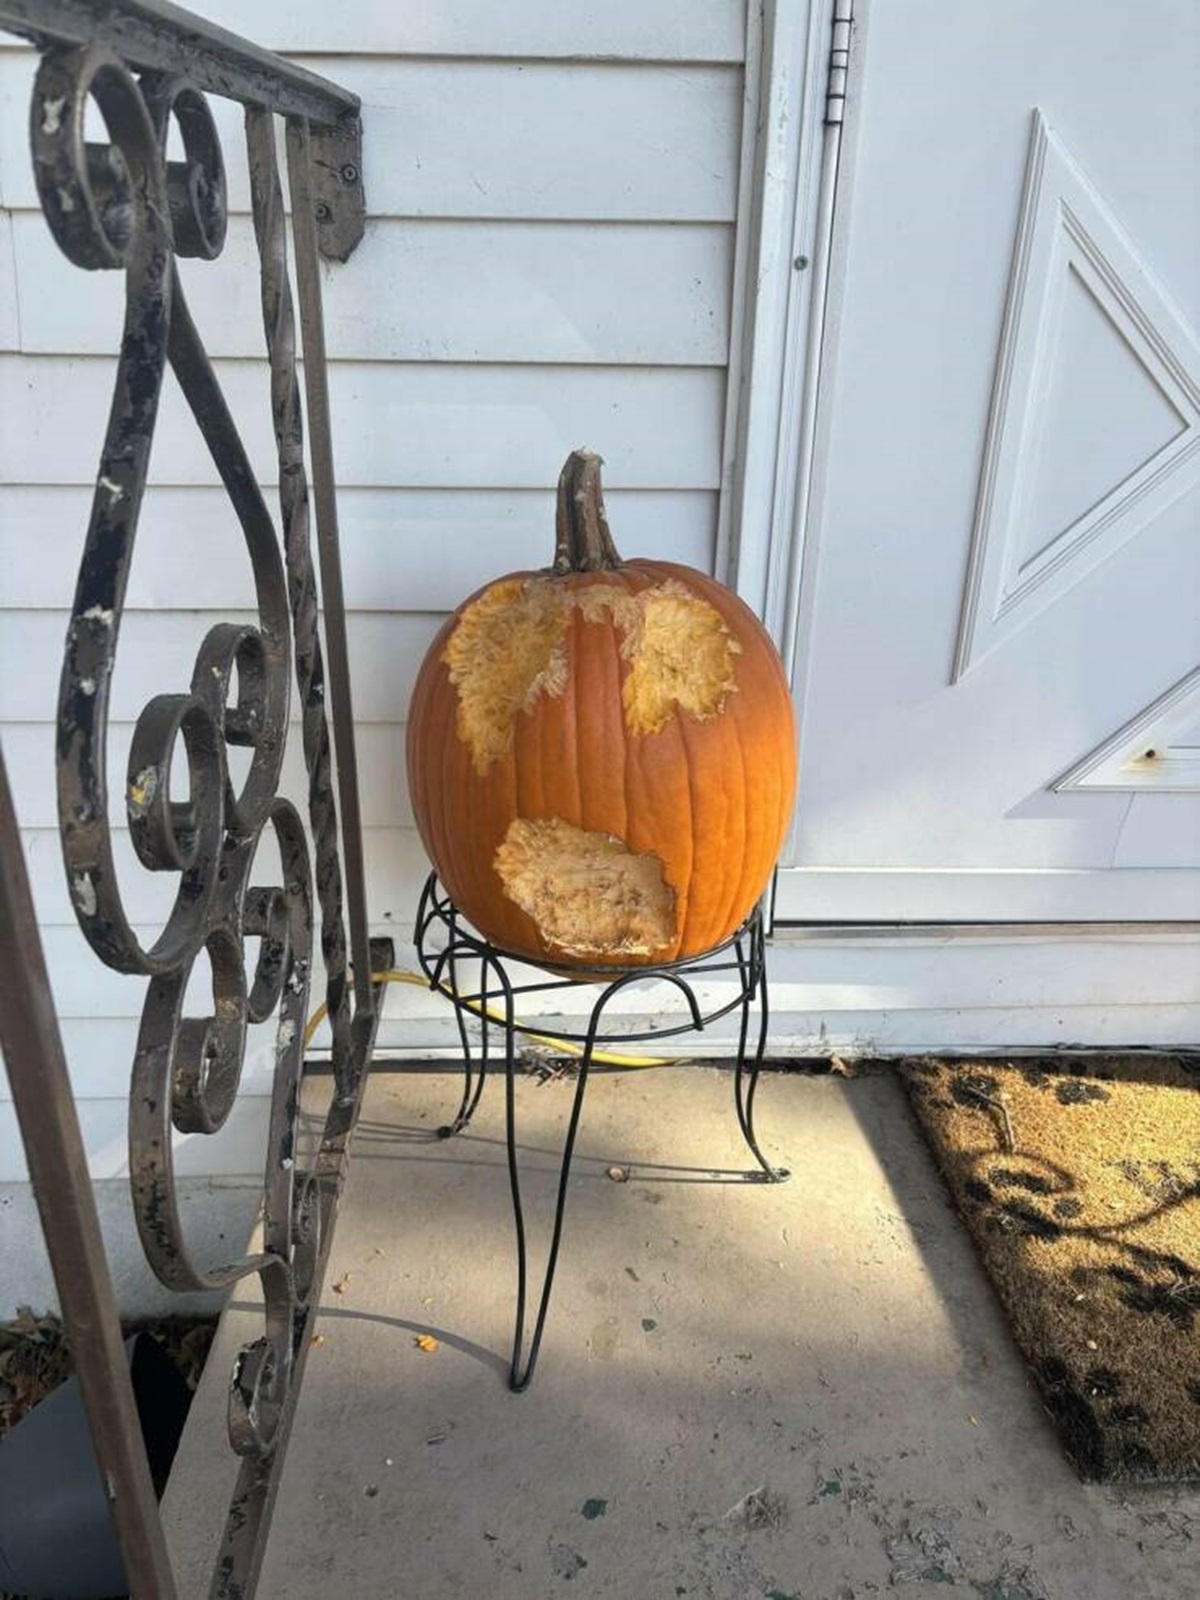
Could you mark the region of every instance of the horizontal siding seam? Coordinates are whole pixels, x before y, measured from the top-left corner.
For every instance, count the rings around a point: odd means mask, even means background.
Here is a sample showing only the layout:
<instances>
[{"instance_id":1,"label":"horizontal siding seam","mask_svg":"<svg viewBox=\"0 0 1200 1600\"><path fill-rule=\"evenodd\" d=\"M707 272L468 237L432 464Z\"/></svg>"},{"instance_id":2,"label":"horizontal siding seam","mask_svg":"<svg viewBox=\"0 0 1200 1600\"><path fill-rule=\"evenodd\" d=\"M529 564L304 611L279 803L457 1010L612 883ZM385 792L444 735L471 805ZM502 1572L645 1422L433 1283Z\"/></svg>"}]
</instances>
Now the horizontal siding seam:
<instances>
[{"instance_id":1,"label":"horizontal siding seam","mask_svg":"<svg viewBox=\"0 0 1200 1600\"><path fill-rule=\"evenodd\" d=\"M358 483L348 479L338 483L338 494L351 492L383 494L424 492L432 494L460 492L460 486L413 484L401 481L388 484L373 482ZM95 490L95 478L88 477L76 479L34 480L4 482L0 487L0 499L7 489L81 492ZM681 495L702 495L714 497L719 493L719 483L712 481L703 483L637 485L628 490L630 494ZM156 490L175 492L224 492L214 471L213 478L202 481L166 478L152 481L147 487L148 492ZM529 494L543 492L537 483L509 483L484 485L471 484L461 485L461 492L492 494ZM278 484L267 478L260 478L257 483L264 494L277 492ZM79 528L81 541L86 528L86 517ZM610 495L606 486L606 503Z\"/></svg>"},{"instance_id":2,"label":"horizontal siding seam","mask_svg":"<svg viewBox=\"0 0 1200 1600\"><path fill-rule=\"evenodd\" d=\"M525 361L508 358L421 357L381 358L354 357L329 357L326 363L328 370L359 368L374 370L388 368L413 370L459 368L466 371L493 370L535 371L542 370L589 373L604 372L643 374L689 372L726 372L727 361L632 362L626 361L535 360ZM118 352L10 350L0 352L0 362L88 363L115 366ZM267 358L263 355L209 357L218 373L225 368L263 368ZM296 361L298 371L304 370L303 358ZM7 481L1 487L10 487Z\"/></svg>"},{"instance_id":3,"label":"horizontal siding seam","mask_svg":"<svg viewBox=\"0 0 1200 1600\"><path fill-rule=\"evenodd\" d=\"M493 215L479 213L461 214L424 211L367 211L366 225L383 222L412 226L445 226L519 230L534 229L580 229L591 233L598 230L690 230L733 232L736 226L736 217L688 216L631 216L564 214L519 215L509 212ZM0 205L0 214L15 218L42 217L41 209L35 204ZM250 208L231 205L228 211L230 217L251 218ZM290 206L284 210L290 216Z\"/></svg>"},{"instance_id":4,"label":"horizontal siding seam","mask_svg":"<svg viewBox=\"0 0 1200 1600\"><path fill-rule=\"evenodd\" d=\"M738 70L745 66L745 52L726 56L708 54L669 56L652 54L644 55L607 51L594 52L503 53L414 51L330 47L310 50L277 50L282 59L322 75L318 64L323 61L336 62L343 68L346 63L360 62L366 65L395 62L411 65L447 66L466 65L500 65L517 67L546 68L577 66L676 71L692 69L703 70ZM22 59L32 55L33 47L5 34L0 34L0 58Z\"/></svg>"}]
</instances>

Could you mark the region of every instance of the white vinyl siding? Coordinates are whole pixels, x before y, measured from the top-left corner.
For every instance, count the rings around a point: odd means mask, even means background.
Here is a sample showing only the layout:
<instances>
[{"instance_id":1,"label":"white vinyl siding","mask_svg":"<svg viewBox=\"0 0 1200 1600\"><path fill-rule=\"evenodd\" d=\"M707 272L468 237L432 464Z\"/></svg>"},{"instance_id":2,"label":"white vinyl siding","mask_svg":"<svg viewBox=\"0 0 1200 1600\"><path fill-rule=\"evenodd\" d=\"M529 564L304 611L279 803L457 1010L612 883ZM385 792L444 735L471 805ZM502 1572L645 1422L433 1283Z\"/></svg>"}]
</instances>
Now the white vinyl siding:
<instances>
[{"instance_id":1,"label":"white vinyl siding","mask_svg":"<svg viewBox=\"0 0 1200 1600\"><path fill-rule=\"evenodd\" d=\"M318 5L307 0L208 0L203 13L219 26L245 33L253 21L253 37L284 53L317 52L388 55L402 47L411 57L594 58L664 62L741 62L745 38L743 8L726 0L639 0L638 4L599 3L595 0L520 0L504 6L493 0L455 0L454 4L431 4L429 0L362 0L347 6Z\"/></svg>"},{"instance_id":2,"label":"white vinyl siding","mask_svg":"<svg viewBox=\"0 0 1200 1600\"><path fill-rule=\"evenodd\" d=\"M410 928L425 863L404 786L404 716L415 671L445 612L490 577L550 559L556 474L570 448L587 443L606 456L611 523L623 549L712 569L718 521L743 108L745 7L740 0L651 0L630 8L578 0L344 5L200 3L213 20L290 54L363 96L367 235L349 263L322 269L372 932L393 934L401 964L411 964ZM0 51L0 725L93 1173L108 1178L125 1170L125 1094L145 984L102 967L75 927L56 834L53 722L64 634L110 395L125 290L119 273L81 273L61 256L38 209L26 142L33 53L15 42ZM149 939L175 883L136 866L123 823L123 773L133 722L150 696L188 683L198 642L217 619L252 618L250 568L238 528L196 427L168 372L112 684L109 765L117 853L129 919ZM277 474L239 107L213 100L228 168L232 220L220 261L180 264L189 302L273 511ZM271 1055L269 1030L254 1029L236 1115L218 1137L181 1140L177 1160L183 1177L252 1174L260 1167ZM11 1107L0 1105L0 1182L25 1175ZM295 696L284 792L300 801L305 791ZM392 992L380 1042L399 1037L395 1018L434 1003L406 989Z\"/></svg>"}]
</instances>

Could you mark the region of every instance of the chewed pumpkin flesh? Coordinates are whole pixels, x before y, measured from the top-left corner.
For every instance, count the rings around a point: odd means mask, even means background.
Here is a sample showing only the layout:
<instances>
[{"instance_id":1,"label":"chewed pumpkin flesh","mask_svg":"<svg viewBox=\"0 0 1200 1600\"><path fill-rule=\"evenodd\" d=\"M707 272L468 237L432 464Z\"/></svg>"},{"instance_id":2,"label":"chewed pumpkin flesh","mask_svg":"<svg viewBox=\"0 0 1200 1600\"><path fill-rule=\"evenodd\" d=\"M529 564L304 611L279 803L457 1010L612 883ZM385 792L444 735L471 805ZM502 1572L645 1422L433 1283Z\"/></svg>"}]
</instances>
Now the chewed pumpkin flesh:
<instances>
[{"instance_id":1,"label":"chewed pumpkin flesh","mask_svg":"<svg viewBox=\"0 0 1200 1600\"><path fill-rule=\"evenodd\" d=\"M478 591L448 620L429 650L414 692L408 724L409 781L418 828L450 896L474 925L497 944L530 958L585 965L637 965L699 954L720 942L742 922L768 881L790 814L795 778L794 720L782 665L760 623L733 593L701 573L672 563L617 560L593 570L512 574ZM602 518L596 458L578 453L563 474L583 462Z\"/></svg>"}]
</instances>

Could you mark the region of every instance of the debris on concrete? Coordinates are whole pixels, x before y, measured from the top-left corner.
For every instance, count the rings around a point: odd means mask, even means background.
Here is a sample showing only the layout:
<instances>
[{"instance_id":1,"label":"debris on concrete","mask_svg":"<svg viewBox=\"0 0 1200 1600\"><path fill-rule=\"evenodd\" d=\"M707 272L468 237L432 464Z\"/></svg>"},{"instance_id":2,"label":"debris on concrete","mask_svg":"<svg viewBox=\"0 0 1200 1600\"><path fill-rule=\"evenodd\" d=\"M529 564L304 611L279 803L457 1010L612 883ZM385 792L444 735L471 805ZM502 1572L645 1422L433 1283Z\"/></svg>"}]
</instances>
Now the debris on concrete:
<instances>
[{"instance_id":1,"label":"debris on concrete","mask_svg":"<svg viewBox=\"0 0 1200 1600\"><path fill-rule=\"evenodd\" d=\"M554 1575L569 1581L575 1578L589 1564L584 1557L564 1543L552 1543L550 1547L551 1564Z\"/></svg>"},{"instance_id":2,"label":"debris on concrete","mask_svg":"<svg viewBox=\"0 0 1200 1600\"><path fill-rule=\"evenodd\" d=\"M897 1534L885 1536L884 1549L891 1564L891 1582L894 1587L910 1583L956 1583L964 1576L964 1566L951 1541L953 1524L959 1520L959 1513L947 1511L940 1522L912 1523L906 1519Z\"/></svg>"},{"instance_id":3,"label":"debris on concrete","mask_svg":"<svg viewBox=\"0 0 1200 1600\"><path fill-rule=\"evenodd\" d=\"M1047 1593L1045 1589L1028 1568L1013 1568L1005 1566L994 1578L982 1581L973 1578L970 1582L981 1600L1047 1600Z\"/></svg>"},{"instance_id":4,"label":"debris on concrete","mask_svg":"<svg viewBox=\"0 0 1200 1600\"><path fill-rule=\"evenodd\" d=\"M752 1531L781 1527L787 1522L788 1504L786 1497L763 1485L747 1493L727 1511L723 1519L726 1525Z\"/></svg>"}]
</instances>

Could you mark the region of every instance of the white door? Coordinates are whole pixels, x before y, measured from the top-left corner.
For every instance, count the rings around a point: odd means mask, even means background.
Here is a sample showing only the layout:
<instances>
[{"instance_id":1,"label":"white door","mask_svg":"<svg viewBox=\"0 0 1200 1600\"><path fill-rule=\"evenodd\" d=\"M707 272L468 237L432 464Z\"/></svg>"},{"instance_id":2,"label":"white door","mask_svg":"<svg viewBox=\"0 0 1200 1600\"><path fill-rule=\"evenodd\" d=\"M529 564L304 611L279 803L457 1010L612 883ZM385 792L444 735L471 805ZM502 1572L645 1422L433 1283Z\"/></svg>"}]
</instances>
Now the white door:
<instances>
[{"instance_id":1,"label":"white door","mask_svg":"<svg viewBox=\"0 0 1200 1600\"><path fill-rule=\"evenodd\" d=\"M1200 6L1193 0L1011 0L992 5L876 1L859 21L839 185L795 676L802 723L801 804L776 907L782 921L1168 920L1200 917L1200 72Z\"/></svg>"}]
</instances>

